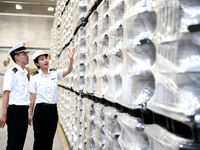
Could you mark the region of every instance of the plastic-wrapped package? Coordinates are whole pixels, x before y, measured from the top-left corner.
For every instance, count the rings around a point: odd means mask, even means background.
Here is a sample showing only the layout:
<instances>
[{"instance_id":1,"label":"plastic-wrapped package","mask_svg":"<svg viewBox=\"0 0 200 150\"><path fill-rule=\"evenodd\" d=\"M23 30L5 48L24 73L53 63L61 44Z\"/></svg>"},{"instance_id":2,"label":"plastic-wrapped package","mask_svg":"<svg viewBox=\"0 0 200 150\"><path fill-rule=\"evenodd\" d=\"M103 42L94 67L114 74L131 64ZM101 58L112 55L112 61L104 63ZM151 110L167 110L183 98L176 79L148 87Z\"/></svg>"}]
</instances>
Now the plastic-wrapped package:
<instances>
[{"instance_id":1,"label":"plastic-wrapped package","mask_svg":"<svg viewBox=\"0 0 200 150\"><path fill-rule=\"evenodd\" d=\"M85 114L87 118L87 122L85 123L87 123L86 136L89 138L91 138L95 136L95 125L94 121L95 115L94 106L94 102L90 100L87 99L87 101L83 104L87 107L85 107L86 109ZM84 100L86 100L86 99L85 97Z\"/></svg>"},{"instance_id":2,"label":"plastic-wrapped package","mask_svg":"<svg viewBox=\"0 0 200 150\"><path fill-rule=\"evenodd\" d=\"M97 55L97 42L96 42L98 38L99 34L98 33L98 27L99 29L98 24L93 25L91 28L91 32L90 30L91 34L91 39L92 39L91 43L92 41L92 46L93 50L96 50L94 51L92 56L94 57L96 53Z\"/></svg>"},{"instance_id":3,"label":"plastic-wrapped package","mask_svg":"<svg viewBox=\"0 0 200 150\"><path fill-rule=\"evenodd\" d=\"M173 41L179 39L179 34L183 32L188 32L190 26L192 25L196 25L200 23L200 13L199 8L200 10L200 1L198 0L189 0L191 1L185 0L172 0L170 1L166 0L162 0L160 1L156 1L154 10L155 9L157 16L157 25L154 36L154 41L159 42L166 42Z\"/></svg>"},{"instance_id":4,"label":"plastic-wrapped package","mask_svg":"<svg viewBox=\"0 0 200 150\"><path fill-rule=\"evenodd\" d=\"M141 125L140 121L138 119L131 116L127 114L119 114L117 118L118 123L119 122L121 129L121 133L118 139L120 145L123 150L147 150L149 147L149 142L147 136L141 131L144 130L144 125Z\"/></svg>"},{"instance_id":5,"label":"plastic-wrapped package","mask_svg":"<svg viewBox=\"0 0 200 150\"><path fill-rule=\"evenodd\" d=\"M92 28L96 25L98 25L98 23L99 15L97 14L99 14L97 10L95 10L91 15L89 18L89 21Z\"/></svg>"},{"instance_id":6,"label":"plastic-wrapped package","mask_svg":"<svg viewBox=\"0 0 200 150\"><path fill-rule=\"evenodd\" d=\"M145 38L152 39L153 35L156 25L157 21L156 20L156 14L154 11L150 11L148 12L144 12L133 15L128 14L122 22L122 23L124 30L124 43L128 42L137 44L142 39L147 39Z\"/></svg>"},{"instance_id":7,"label":"plastic-wrapped package","mask_svg":"<svg viewBox=\"0 0 200 150\"><path fill-rule=\"evenodd\" d=\"M105 59L104 57L105 66L109 66L109 70L108 67L104 67L105 69L103 73L102 71L102 87L103 87L102 91L102 95L107 99L113 102L116 102L118 98L119 99L120 99L122 95L122 78L120 74L123 68L124 55L123 55L122 51L118 50L114 51L114 49L112 52L108 52L105 56L104 54Z\"/></svg>"},{"instance_id":8,"label":"plastic-wrapped package","mask_svg":"<svg viewBox=\"0 0 200 150\"><path fill-rule=\"evenodd\" d=\"M104 150L111 149L119 150L121 149L117 140L120 135L120 131L121 129L119 123L117 121L117 117L119 114L119 112L115 109L111 107L104 107L103 112L104 116L105 124L103 128L103 130L105 134L105 140L106 142L103 148Z\"/></svg>"},{"instance_id":9,"label":"plastic-wrapped package","mask_svg":"<svg viewBox=\"0 0 200 150\"><path fill-rule=\"evenodd\" d=\"M107 53L108 59L109 57L110 67L110 71L115 73L119 73L122 72L124 59L124 55L121 50L115 50L117 51L113 51L109 53Z\"/></svg>"},{"instance_id":10,"label":"plastic-wrapped package","mask_svg":"<svg viewBox=\"0 0 200 150\"><path fill-rule=\"evenodd\" d=\"M104 126L105 122L104 123L104 118L103 111L104 105L97 103L95 103L94 106L95 113L94 122L96 126L100 128Z\"/></svg>"},{"instance_id":11,"label":"plastic-wrapped package","mask_svg":"<svg viewBox=\"0 0 200 150\"><path fill-rule=\"evenodd\" d=\"M144 12L151 11L153 8L153 4L155 3L152 3L156 0L125 0L126 6L126 15L131 14L135 14ZM135 11L132 11L133 10Z\"/></svg>"},{"instance_id":12,"label":"plastic-wrapped package","mask_svg":"<svg viewBox=\"0 0 200 150\"><path fill-rule=\"evenodd\" d=\"M155 61L155 46L151 43L142 43L144 44L133 45L129 47L126 45L127 47L112 53L107 53L107 55L104 55L106 61L105 61L108 67L105 70L101 69L103 79L101 83L104 87L102 90L102 95L107 99L114 102L118 103L129 108L135 108L139 105L145 103L150 100L154 93L155 85L155 80L151 70L151 68Z\"/></svg>"},{"instance_id":13,"label":"plastic-wrapped package","mask_svg":"<svg viewBox=\"0 0 200 150\"><path fill-rule=\"evenodd\" d=\"M112 139L108 138L106 138L106 142L102 149L103 150L122 150L122 149L117 141L117 140Z\"/></svg>"},{"instance_id":14,"label":"plastic-wrapped package","mask_svg":"<svg viewBox=\"0 0 200 150\"><path fill-rule=\"evenodd\" d=\"M93 93L92 88L92 75L93 77L92 70L92 64L90 62L86 62L86 84L85 93Z\"/></svg>"},{"instance_id":15,"label":"plastic-wrapped package","mask_svg":"<svg viewBox=\"0 0 200 150\"><path fill-rule=\"evenodd\" d=\"M78 90L84 90L85 88L85 81L86 67L84 61L80 61L80 63L78 67L79 69L78 68L79 72L78 84L78 88L79 86ZM80 58L80 55L84 56L84 54L80 54L79 56Z\"/></svg>"},{"instance_id":16,"label":"plastic-wrapped package","mask_svg":"<svg viewBox=\"0 0 200 150\"><path fill-rule=\"evenodd\" d=\"M141 39L139 43L133 44L133 43L129 41L124 43L123 45L122 52L125 54L126 58L125 65L129 73L132 73L139 68L143 68L143 70L148 69L146 70L150 70L151 68L154 64L156 60L156 48L154 44L153 44L151 40L147 39Z\"/></svg>"},{"instance_id":17,"label":"plastic-wrapped package","mask_svg":"<svg viewBox=\"0 0 200 150\"><path fill-rule=\"evenodd\" d=\"M110 18L110 25L113 26L121 20L123 19L125 12L125 4L124 0L120 0L118 1L110 1L110 6L108 14L109 14Z\"/></svg>"},{"instance_id":18,"label":"plastic-wrapped package","mask_svg":"<svg viewBox=\"0 0 200 150\"><path fill-rule=\"evenodd\" d=\"M196 114L199 110L200 106L200 102L198 98L199 96L199 83L200 59L199 48L200 50L199 37L199 33L186 33L180 36L178 40L172 42L156 44L157 54L157 59L155 64L152 70L156 80L155 91L155 97L149 102L148 107L152 110L161 114L166 115L166 114L172 118L182 121L189 121L188 117Z\"/></svg>"},{"instance_id":19,"label":"plastic-wrapped package","mask_svg":"<svg viewBox=\"0 0 200 150\"><path fill-rule=\"evenodd\" d=\"M101 51L99 51L99 54L102 54L100 55L105 54L109 52L109 37L106 33L102 38L100 42L101 46L102 44Z\"/></svg>"},{"instance_id":20,"label":"plastic-wrapped package","mask_svg":"<svg viewBox=\"0 0 200 150\"><path fill-rule=\"evenodd\" d=\"M69 109L69 98L70 95L68 94L70 93L66 92L66 93L62 90L64 89L59 88L60 95L58 101L58 113L60 117L59 116L59 121L60 121L62 126L66 133L70 132L69 131L68 129L69 127L69 123L68 121L69 117L69 113L67 112ZM69 95L67 98L66 95L68 95Z\"/></svg>"},{"instance_id":21,"label":"plastic-wrapped package","mask_svg":"<svg viewBox=\"0 0 200 150\"><path fill-rule=\"evenodd\" d=\"M184 0L181 5L181 8L183 12L183 18L181 18L181 25L180 30L181 32L188 31L189 28L187 28L191 25L196 25L200 23L200 2L197 0L188 1Z\"/></svg>"},{"instance_id":22,"label":"plastic-wrapped package","mask_svg":"<svg viewBox=\"0 0 200 150\"><path fill-rule=\"evenodd\" d=\"M82 150L83 148L81 141L81 140L80 136L79 136L75 144L74 145L73 150Z\"/></svg>"},{"instance_id":23,"label":"plastic-wrapped package","mask_svg":"<svg viewBox=\"0 0 200 150\"><path fill-rule=\"evenodd\" d=\"M77 131L74 133L75 138L74 136L74 139L75 143L74 144L77 150L82 147L81 138L81 124L80 123L78 124L79 123L75 124L74 129L75 127Z\"/></svg>"},{"instance_id":24,"label":"plastic-wrapped package","mask_svg":"<svg viewBox=\"0 0 200 150\"><path fill-rule=\"evenodd\" d=\"M151 71L147 70L138 70L137 72L130 74L122 74L122 99L118 99L117 102L120 104L129 108L136 108L140 105L146 103L150 100L154 93L155 85L155 80L153 76ZM123 88L126 87L127 89Z\"/></svg>"},{"instance_id":25,"label":"plastic-wrapped package","mask_svg":"<svg viewBox=\"0 0 200 150\"><path fill-rule=\"evenodd\" d=\"M101 86L102 86L101 80L101 76L98 76L97 74L96 79L96 90L94 92L94 96L101 98L103 97L102 93L101 89L102 90Z\"/></svg>"},{"instance_id":26,"label":"plastic-wrapped package","mask_svg":"<svg viewBox=\"0 0 200 150\"><path fill-rule=\"evenodd\" d=\"M106 13L107 15L110 7L110 0L102 0L102 2L100 4L97 9L99 13L99 17L102 17L105 16ZM101 18L101 19L102 19L103 18Z\"/></svg>"},{"instance_id":27,"label":"plastic-wrapped package","mask_svg":"<svg viewBox=\"0 0 200 150\"><path fill-rule=\"evenodd\" d=\"M98 97L102 98L106 91L107 91L108 85L107 73L109 70L109 59L107 55L105 54L103 55L98 55L96 56L97 64L97 72L96 70L97 84L96 89L94 95Z\"/></svg>"},{"instance_id":28,"label":"plastic-wrapped package","mask_svg":"<svg viewBox=\"0 0 200 150\"><path fill-rule=\"evenodd\" d=\"M98 44L95 40L94 43L92 43L91 47L92 45L92 50L91 48L92 52L92 58L94 58L97 54L98 48Z\"/></svg>"},{"instance_id":29,"label":"plastic-wrapped package","mask_svg":"<svg viewBox=\"0 0 200 150\"><path fill-rule=\"evenodd\" d=\"M103 112L104 116L105 124L103 128L104 132L108 134L109 136L110 134L110 137L114 138L114 137L119 135L120 133L120 127L116 119L117 119L117 117L119 113L117 110L111 107L104 107Z\"/></svg>"},{"instance_id":30,"label":"plastic-wrapped package","mask_svg":"<svg viewBox=\"0 0 200 150\"><path fill-rule=\"evenodd\" d=\"M98 24L99 28L98 29L99 36L97 37L102 38L104 35L104 33L105 35L107 31L108 32L110 25L109 21L110 19L108 14L109 6L109 0L103 0L100 4L97 9L99 15ZM100 39L99 43L102 44L103 40L102 42L102 39ZM103 52L99 53L99 54L103 54L101 53Z\"/></svg>"},{"instance_id":31,"label":"plastic-wrapped package","mask_svg":"<svg viewBox=\"0 0 200 150\"><path fill-rule=\"evenodd\" d=\"M83 113L82 106L83 105L82 100L79 95L78 100L79 98L78 103L78 113L77 111L78 116L77 120L78 128L79 142L81 143L81 142L82 128L81 130L82 125L81 124L83 123L82 118L83 114L81 113Z\"/></svg>"},{"instance_id":32,"label":"plastic-wrapped package","mask_svg":"<svg viewBox=\"0 0 200 150\"><path fill-rule=\"evenodd\" d=\"M92 38L91 31L91 25L90 24L92 23L89 22L87 23L85 29L86 27L86 40L87 38L86 43L86 62L90 61L90 60L92 57L92 50L90 50L93 42L94 42Z\"/></svg>"},{"instance_id":33,"label":"plastic-wrapped package","mask_svg":"<svg viewBox=\"0 0 200 150\"><path fill-rule=\"evenodd\" d=\"M155 96L148 104L148 108L152 110L161 114L169 116L174 119L186 122L191 121L189 116L192 116L196 114L199 110L200 106L198 98L199 96L199 79L200 77L198 72L194 73L171 73L159 74L155 76L160 76L159 78L157 77Z\"/></svg>"},{"instance_id":34,"label":"plastic-wrapped package","mask_svg":"<svg viewBox=\"0 0 200 150\"><path fill-rule=\"evenodd\" d=\"M103 130L104 123L105 125L103 111L104 105L97 103L96 102L94 106L95 114L94 122L95 124L95 131L96 129L95 134L94 140L95 144L95 150L99 150L102 149L102 148L105 143L105 134Z\"/></svg>"},{"instance_id":35,"label":"plastic-wrapped package","mask_svg":"<svg viewBox=\"0 0 200 150\"><path fill-rule=\"evenodd\" d=\"M88 125L87 122L89 118L87 118L87 107L86 102L87 104L88 100L87 98L83 98L82 101L83 105L82 106L82 115L81 119L82 117L81 130L81 141L83 145L86 144L87 140L87 136L86 132L87 126Z\"/></svg>"},{"instance_id":36,"label":"plastic-wrapped package","mask_svg":"<svg viewBox=\"0 0 200 150\"><path fill-rule=\"evenodd\" d=\"M92 94L94 94L96 90L97 86L97 78L95 74L91 77L90 78L90 82L91 86L90 84L90 90L88 92Z\"/></svg>"},{"instance_id":37,"label":"plastic-wrapped package","mask_svg":"<svg viewBox=\"0 0 200 150\"><path fill-rule=\"evenodd\" d=\"M200 33L196 32L198 33L186 33L179 36L179 40L174 41L166 43L162 43L156 44L157 54L157 62L159 69L161 69L162 72L172 72L172 71L184 73L182 72L195 72L200 71L200 66L199 68L200 62L200 55L199 51L200 43L199 45L200 37Z\"/></svg>"},{"instance_id":38,"label":"plastic-wrapped package","mask_svg":"<svg viewBox=\"0 0 200 150\"><path fill-rule=\"evenodd\" d=\"M87 5L87 16L89 14L92 8L99 0L85 0Z\"/></svg>"},{"instance_id":39,"label":"plastic-wrapped package","mask_svg":"<svg viewBox=\"0 0 200 150\"><path fill-rule=\"evenodd\" d=\"M88 140L86 146L86 150L96 150L95 147L94 139L92 138L88 138Z\"/></svg>"},{"instance_id":40,"label":"plastic-wrapped package","mask_svg":"<svg viewBox=\"0 0 200 150\"><path fill-rule=\"evenodd\" d=\"M82 0L78 2L78 7L77 5L78 9L78 13L77 18L78 20L86 17L87 13L87 8L88 10L87 6L87 2L86 4L85 0Z\"/></svg>"},{"instance_id":41,"label":"plastic-wrapped package","mask_svg":"<svg viewBox=\"0 0 200 150\"><path fill-rule=\"evenodd\" d=\"M110 18L109 20L109 15L107 14L100 19L102 20L99 20L99 35L101 35L107 32L108 32L110 26L109 23Z\"/></svg>"},{"instance_id":42,"label":"plastic-wrapped package","mask_svg":"<svg viewBox=\"0 0 200 150\"><path fill-rule=\"evenodd\" d=\"M157 125L146 125L144 129L144 132L147 136L149 140L149 150L179 150L179 147L183 144L187 144L185 143L190 142L192 141L182 138L170 133L166 130Z\"/></svg>"},{"instance_id":43,"label":"plastic-wrapped package","mask_svg":"<svg viewBox=\"0 0 200 150\"><path fill-rule=\"evenodd\" d=\"M110 28L109 32L108 33L109 43L109 47L108 51L109 50L108 52L115 51L119 49L120 49L121 44L122 44L124 39L123 38L124 34L122 33L124 33L124 29L122 25L121 24L113 28Z\"/></svg>"},{"instance_id":44,"label":"plastic-wrapped package","mask_svg":"<svg viewBox=\"0 0 200 150\"><path fill-rule=\"evenodd\" d=\"M104 97L110 101L115 103L120 99L122 98L122 76L118 73L112 74L111 72L107 74L108 80L108 89L105 94Z\"/></svg>"},{"instance_id":45,"label":"plastic-wrapped package","mask_svg":"<svg viewBox=\"0 0 200 150\"><path fill-rule=\"evenodd\" d=\"M106 142L106 136L102 128L99 128L97 125L96 127L96 131L94 140L95 144L95 150L98 149L96 150L101 150L105 144Z\"/></svg>"}]
</instances>

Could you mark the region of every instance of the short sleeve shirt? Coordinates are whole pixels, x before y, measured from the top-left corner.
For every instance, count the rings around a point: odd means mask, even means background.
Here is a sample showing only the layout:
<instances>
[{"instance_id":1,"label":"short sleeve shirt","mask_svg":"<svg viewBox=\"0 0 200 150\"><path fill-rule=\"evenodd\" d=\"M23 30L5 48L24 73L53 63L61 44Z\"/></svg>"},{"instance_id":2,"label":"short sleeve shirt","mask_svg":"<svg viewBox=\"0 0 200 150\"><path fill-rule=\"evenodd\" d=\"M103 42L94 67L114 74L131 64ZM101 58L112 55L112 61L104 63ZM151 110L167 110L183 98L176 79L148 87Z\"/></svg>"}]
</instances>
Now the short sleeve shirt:
<instances>
[{"instance_id":1,"label":"short sleeve shirt","mask_svg":"<svg viewBox=\"0 0 200 150\"><path fill-rule=\"evenodd\" d=\"M29 84L27 76L28 72L24 68L24 71L20 66L16 65L16 66L7 70L4 76L3 89L3 91L7 91L6 90L10 91L9 98L9 105L29 105L30 103L29 95L30 97L29 88Z\"/></svg>"},{"instance_id":2,"label":"short sleeve shirt","mask_svg":"<svg viewBox=\"0 0 200 150\"><path fill-rule=\"evenodd\" d=\"M49 69L47 74L44 74L40 69L37 74L31 76L30 79L30 92L36 94L36 104L39 103L45 103L52 104L56 104L57 100L58 83L58 79L62 78L63 70L52 70L51 72Z\"/></svg>"}]
</instances>

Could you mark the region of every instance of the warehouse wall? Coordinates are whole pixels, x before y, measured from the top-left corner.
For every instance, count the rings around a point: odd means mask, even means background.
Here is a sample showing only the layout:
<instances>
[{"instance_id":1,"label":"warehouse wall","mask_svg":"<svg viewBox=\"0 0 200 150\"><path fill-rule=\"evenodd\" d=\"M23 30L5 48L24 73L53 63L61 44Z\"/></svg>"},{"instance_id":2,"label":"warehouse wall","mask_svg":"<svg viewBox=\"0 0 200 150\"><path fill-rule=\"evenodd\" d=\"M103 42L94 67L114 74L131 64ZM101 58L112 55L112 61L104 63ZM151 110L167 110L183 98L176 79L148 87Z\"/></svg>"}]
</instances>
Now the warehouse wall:
<instances>
[{"instance_id":1,"label":"warehouse wall","mask_svg":"<svg viewBox=\"0 0 200 150\"><path fill-rule=\"evenodd\" d=\"M28 67L33 68L31 67L35 67L31 59L32 55L32 54L35 50L44 49L49 49L50 47L51 31L52 25L54 18L52 17L36 15L19 15L21 16L14 14L0 14L0 54L1 52L0 59L1 59L0 64L0 72L4 72L7 68L9 68L15 64L11 61L9 65L6 67L3 66L3 62L8 56L8 50L19 41L26 41L27 43L27 47L34 48L29 50L32 51L29 56L30 59Z\"/></svg>"},{"instance_id":2,"label":"warehouse wall","mask_svg":"<svg viewBox=\"0 0 200 150\"><path fill-rule=\"evenodd\" d=\"M0 47L5 46L11 46L15 44L17 42L22 40L27 41L27 46L32 47L36 47L49 48L50 46L50 38L51 40L50 32L52 27L53 19L52 17L32 16L22 16L12 15L0 14Z\"/></svg>"}]
</instances>

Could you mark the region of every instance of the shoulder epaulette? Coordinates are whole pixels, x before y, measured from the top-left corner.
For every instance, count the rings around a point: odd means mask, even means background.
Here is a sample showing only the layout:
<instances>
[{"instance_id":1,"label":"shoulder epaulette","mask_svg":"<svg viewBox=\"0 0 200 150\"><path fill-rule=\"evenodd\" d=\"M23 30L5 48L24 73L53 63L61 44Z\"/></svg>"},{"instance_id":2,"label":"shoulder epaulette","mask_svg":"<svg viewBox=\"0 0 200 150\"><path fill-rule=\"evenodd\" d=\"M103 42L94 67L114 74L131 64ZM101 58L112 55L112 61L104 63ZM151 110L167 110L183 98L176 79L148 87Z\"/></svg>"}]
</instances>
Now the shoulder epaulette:
<instances>
[{"instance_id":1,"label":"shoulder epaulette","mask_svg":"<svg viewBox=\"0 0 200 150\"><path fill-rule=\"evenodd\" d=\"M54 68L51 68L50 71L56 71L58 69Z\"/></svg>"},{"instance_id":2,"label":"shoulder epaulette","mask_svg":"<svg viewBox=\"0 0 200 150\"><path fill-rule=\"evenodd\" d=\"M13 68L12 70L15 74L18 70L17 68Z\"/></svg>"},{"instance_id":3,"label":"shoulder epaulette","mask_svg":"<svg viewBox=\"0 0 200 150\"><path fill-rule=\"evenodd\" d=\"M40 72L36 71L32 73L32 77L33 76L39 73Z\"/></svg>"}]
</instances>

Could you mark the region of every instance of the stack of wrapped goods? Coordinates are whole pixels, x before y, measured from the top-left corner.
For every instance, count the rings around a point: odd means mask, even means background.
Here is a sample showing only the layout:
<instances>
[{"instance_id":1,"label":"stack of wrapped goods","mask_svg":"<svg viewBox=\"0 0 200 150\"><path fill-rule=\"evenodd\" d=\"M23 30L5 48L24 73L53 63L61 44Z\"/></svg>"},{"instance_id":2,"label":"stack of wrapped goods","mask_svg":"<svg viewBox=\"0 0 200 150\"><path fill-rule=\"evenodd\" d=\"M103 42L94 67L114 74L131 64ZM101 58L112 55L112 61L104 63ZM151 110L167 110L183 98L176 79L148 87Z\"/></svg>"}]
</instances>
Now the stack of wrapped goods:
<instances>
[{"instance_id":1,"label":"stack of wrapped goods","mask_svg":"<svg viewBox=\"0 0 200 150\"><path fill-rule=\"evenodd\" d=\"M76 49L74 57L73 70L69 75L59 81L58 104L59 119L68 140L71 148L75 150L190 150L200 150L200 107L199 92L200 86L199 82L200 60L200 0L102 0L58 0L55 16L55 21L52 30L52 65L59 68L66 68L69 62L68 57L68 51L74 47Z\"/></svg>"}]
</instances>

